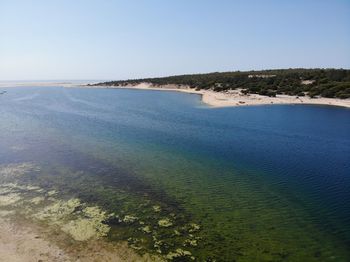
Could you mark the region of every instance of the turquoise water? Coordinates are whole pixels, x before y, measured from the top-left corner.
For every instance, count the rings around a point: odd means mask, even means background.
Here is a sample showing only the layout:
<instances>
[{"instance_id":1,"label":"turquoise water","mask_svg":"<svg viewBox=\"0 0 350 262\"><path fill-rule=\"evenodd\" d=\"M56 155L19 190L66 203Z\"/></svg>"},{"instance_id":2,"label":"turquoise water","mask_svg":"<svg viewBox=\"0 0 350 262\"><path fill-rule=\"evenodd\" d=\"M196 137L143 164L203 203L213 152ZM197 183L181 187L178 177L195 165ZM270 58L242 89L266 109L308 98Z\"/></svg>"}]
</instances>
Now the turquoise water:
<instances>
[{"instance_id":1,"label":"turquoise water","mask_svg":"<svg viewBox=\"0 0 350 262\"><path fill-rule=\"evenodd\" d=\"M15 163L30 162L40 166L40 170L22 178L20 182L33 184L63 192L67 198L73 196L98 205L117 214L119 218L129 215L137 218L139 222L121 222L117 218L106 221L112 227L107 237L112 241L125 240L139 252L148 252L166 255L179 248L190 252L191 256L184 255L180 260L189 259L227 261L350 261L350 225L350 110L336 107L300 105L277 106L260 106L214 109L202 104L199 96L174 92L108 89L78 89L26 87L7 89L7 93L0 95L0 164L5 165ZM156 222L168 218L172 225L163 227ZM151 233L140 229L140 225L150 225ZM161 209L155 212L155 206Z\"/></svg>"}]
</instances>

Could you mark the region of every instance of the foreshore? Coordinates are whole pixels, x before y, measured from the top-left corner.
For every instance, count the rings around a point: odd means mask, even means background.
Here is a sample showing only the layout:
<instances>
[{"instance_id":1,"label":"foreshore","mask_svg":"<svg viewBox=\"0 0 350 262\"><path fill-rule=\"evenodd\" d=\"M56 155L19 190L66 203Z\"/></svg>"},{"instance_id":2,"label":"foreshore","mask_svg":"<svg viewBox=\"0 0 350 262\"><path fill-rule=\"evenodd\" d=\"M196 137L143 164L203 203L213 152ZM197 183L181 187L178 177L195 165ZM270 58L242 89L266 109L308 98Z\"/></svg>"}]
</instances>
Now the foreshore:
<instances>
[{"instance_id":1,"label":"foreshore","mask_svg":"<svg viewBox=\"0 0 350 262\"><path fill-rule=\"evenodd\" d=\"M280 105L296 105L300 104L311 105L319 105L336 106L350 108L350 99L325 98L323 97L311 98L307 96L302 96L276 95L276 97L271 97L254 94L243 94L240 89L230 90L223 92L218 92L211 90L198 90L185 86L171 85L155 86L150 83L141 83L136 85L118 86L96 85L88 84L88 82L83 83L59 82L23 82L21 83L0 83L0 88L2 89L14 87L39 86L45 87L54 86L61 86L67 88L102 88L133 89L167 91L172 91L181 92L200 95L203 103L207 104L209 106L217 108L224 107L233 107L267 105L271 105L275 104Z\"/></svg>"},{"instance_id":2,"label":"foreshore","mask_svg":"<svg viewBox=\"0 0 350 262\"><path fill-rule=\"evenodd\" d=\"M306 96L302 97L283 95L278 95L275 97L271 97L254 94L244 95L239 89L235 90L231 90L224 92L218 92L210 90L197 90L184 86L171 85L161 86L155 86L149 83L140 83L142 84L123 86L83 86L81 87L94 88L108 88L131 89L153 90L168 91L174 91L195 94L201 95L202 99L202 102L212 107L226 107L249 106L280 104L303 104L337 106L350 108L350 99L322 98L324 97L316 98L311 98Z\"/></svg>"},{"instance_id":3,"label":"foreshore","mask_svg":"<svg viewBox=\"0 0 350 262\"><path fill-rule=\"evenodd\" d=\"M150 261L161 261L160 258L146 254L142 256L138 254L125 243L117 243L113 244L103 240L98 240L79 243L74 242L57 232L52 232L50 228L41 226L27 221L18 222L7 218L0 217L0 252L1 254L0 261L32 262L43 261L69 262L78 261L82 262L105 261Z\"/></svg>"}]
</instances>

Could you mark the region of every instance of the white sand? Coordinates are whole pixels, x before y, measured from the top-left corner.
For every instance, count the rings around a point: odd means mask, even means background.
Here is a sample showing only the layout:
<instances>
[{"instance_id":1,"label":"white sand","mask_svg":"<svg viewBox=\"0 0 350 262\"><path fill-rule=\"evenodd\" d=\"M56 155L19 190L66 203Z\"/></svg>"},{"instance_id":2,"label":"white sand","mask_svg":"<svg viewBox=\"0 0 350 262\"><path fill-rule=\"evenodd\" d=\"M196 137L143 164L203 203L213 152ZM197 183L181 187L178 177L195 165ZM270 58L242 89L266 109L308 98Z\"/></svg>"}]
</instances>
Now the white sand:
<instances>
[{"instance_id":1,"label":"white sand","mask_svg":"<svg viewBox=\"0 0 350 262\"><path fill-rule=\"evenodd\" d=\"M210 90L197 90L189 88L185 86L180 87L176 85L167 85L159 87L156 87L151 84L147 83L142 83L137 85L131 86L95 86L91 88L111 88L132 89L155 90L176 91L197 94L202 96L202 101L207 104L213 107L223 107L242 106L259 105L282 104L304 104L325 105L338 106L350 108L350 99L322 98L298 97L294 96L282 95L278 95L275 97L269 97L255 94L245 95L240 92L240 90L231 90L224 92L217 92Z\"/></svg>"},{"instance_id":2,"label":"white sand","mask_svg":"<svg viewBox=\"0 0 350 262\"><path fill-rule=\"evenodd\" d=\"M304 104L325 105L338 106L350 108L350 99L322 98L318 98L300 97L284 95L278 95L275 97L270 97L253 94L247 95L242 94L239 90L231 90L223 92L217 92L210 90L198 90L192 89L187 86L170 85L156 86L149 83L141 83L136 85L120 86L87 86L87 83L55 82L24 82L18 83L4 82L0 83L0 88L20 87L29 86L44 86L48 87L53 86L60 86L68 88L109 88L132 89L154 90L171 91L176 91L201 95L203 102L212 107L222 107L243 106L258 105L281 104Z\"/></svg>"}]
</instances>

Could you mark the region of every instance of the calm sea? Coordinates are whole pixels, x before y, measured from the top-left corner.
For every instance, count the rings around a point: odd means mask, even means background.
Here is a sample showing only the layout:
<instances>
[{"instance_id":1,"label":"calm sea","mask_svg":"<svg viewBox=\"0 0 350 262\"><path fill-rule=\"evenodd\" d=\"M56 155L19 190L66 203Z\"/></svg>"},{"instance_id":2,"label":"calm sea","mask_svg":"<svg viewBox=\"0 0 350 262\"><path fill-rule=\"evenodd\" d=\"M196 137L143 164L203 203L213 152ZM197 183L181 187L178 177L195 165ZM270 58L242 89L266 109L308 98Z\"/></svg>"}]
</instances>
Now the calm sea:
<instances>
[{"instance_id":1,"label":"calm sea","mask_svg":"<svg viewBox=\"0 0 350 262\"><path fill-rule=\"evenodd\" d=\"M337 107L300 105L280 105L227 108L210 108L203 104L199 96L175 92L109 89L88 89L32 86L9 88L0 97L0 165L29 162L41 166L40 170L22 179L19 183L28 183L56 189L66 198L73 196L98 205L120 217L131 216L143 223L110 221L111 230L107 238L113 241L125 240L142 252L168 254L180 248L191 252L192 259L215 261L350 261L350 109ZM161 227L158 222L163 219L171 224ZM140 225L150 225L146 230L140 230Z\"/></svg>"}]
</instances>

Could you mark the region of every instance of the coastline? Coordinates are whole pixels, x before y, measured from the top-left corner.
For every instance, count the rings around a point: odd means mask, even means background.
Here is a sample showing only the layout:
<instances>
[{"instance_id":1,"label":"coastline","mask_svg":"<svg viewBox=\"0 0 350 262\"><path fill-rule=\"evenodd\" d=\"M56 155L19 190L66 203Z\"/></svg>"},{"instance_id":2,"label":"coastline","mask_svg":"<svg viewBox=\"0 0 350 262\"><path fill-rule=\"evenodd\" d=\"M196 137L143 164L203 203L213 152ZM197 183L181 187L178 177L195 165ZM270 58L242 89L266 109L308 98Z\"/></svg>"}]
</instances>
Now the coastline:
<instances>
[{"instance_id":1,"label":"coastline","mask_svg":"<svg viewBox=\"0 0 350 262\"><path fill-rule=\"evenodd\" d=\"M208 106L216 108L227 107L270 105L274 104L281 105L296 105L300 104L311 105L319 105L336 106L350 108L350 99L324 98L322 97L318 98L302 97L283 95L278 95L275 97L271 97L254 94L245 95L241 93L241 90L232 90L225 92L217 92L210 90L198 90L192 89L186 86L167 85L159 87L148 83L142 83L130 86L79 86L83 88L106 88L129 89L154 90L159 91L172 91L181 92L200 95L203 103L207 104Z\"/></svg>"},{"instance_id":2,"label":"coastline","mask_svg":"<svg viewBox=\"0 0 350 262\"><path fill-rule=\"evenodd\" d=\"M55 82L31 82L9 83L0 83L0 88L22 87L31 86L54 87L60 86L66 88L92 88L115 89L134 89L147 90L180 92L200 95L202 102L210 107L216 108L229 107L255 106L264 105L298 105L302 104L307 105L319 105L334 106L350 108L350 99L326 98L322 97L312 98L305 96L301 97L285 95L276 95L276 97L271 97L254 94L242 94L240 89L225 91L227 92L218 92L211 90L196 90L187 86L170 85L155 86L150 83L142 83L134 85L122 86L93 85L89 85L88 80L78 84L70 82L59 81Z\"/></svg>"},{"instance_id":3,"label":"coastline","mask_svg":"<svg viewBox=\"0 0 350 262\"><path fill-rule=\"evenodd\" d=\"M0 245L1 261L31 262L44 261L54 261L58 262L79 261L83 262L104 261L162 261L161 258L147 254L139 255L125 243L119 243L113 244L103 240L98 240L79 243L73 242L60 234L50 229L28 221L16 221L16 219L5 218L0 216L0 228L1 232L0 239Z\"/></svg>"}]
</instances>

